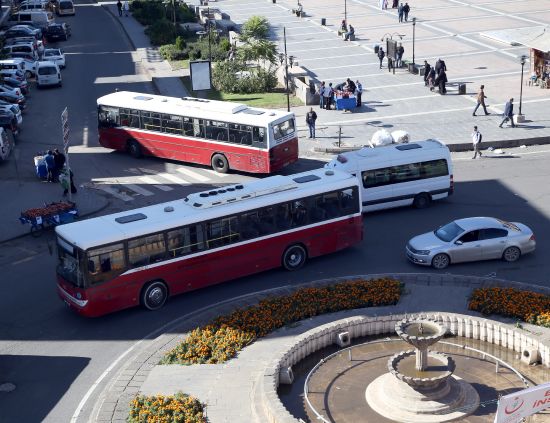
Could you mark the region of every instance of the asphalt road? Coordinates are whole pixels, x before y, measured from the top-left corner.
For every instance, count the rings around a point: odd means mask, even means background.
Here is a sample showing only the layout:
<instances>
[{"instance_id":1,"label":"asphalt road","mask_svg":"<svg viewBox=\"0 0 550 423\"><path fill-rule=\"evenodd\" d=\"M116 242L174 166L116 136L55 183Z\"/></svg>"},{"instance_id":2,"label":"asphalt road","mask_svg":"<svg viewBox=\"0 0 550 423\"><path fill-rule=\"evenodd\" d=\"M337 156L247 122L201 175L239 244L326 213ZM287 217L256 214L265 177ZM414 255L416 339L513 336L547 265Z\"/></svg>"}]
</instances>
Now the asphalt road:
<instances>
[{"instance_id":1,"label":"asphalt road","mask_svg":"<svg viewBox=\"0 0 550 423\"><path fill-rule=\"evenodd\" d=\"M116 358L143 337L183 314L233 296L268 288L333 276L387 272L431 272L431 269L414 266L404 258L404 245L409 238L453 219L466 216L491 215L530 225L537 236L538 250L514 264L493 261L452 266L448 272L480 276L493 274L500 278L549 285L548 247L550 207L549 167L550 147L535 147L473 161L465 154L454 155L456 194L426 210L400 209L365 215L365 239L363 243L346 251L310 261L306 267L294 274L276 270L206 289L170 300L162 311L155 313L134 309L92 320L80 318L67 310L55 293L55 261L52 238L47 236L39 239L25 238L0 246L0 383L11 382L17 387L12 393L0 392L0 422L69 422L83 397ZM141 91L152 91L148 83L121 83L124 76L136 73L127 44L118 26L100 7L91 4L78 6L76 18L66 18L73 26L73 37L67 43L60 43L68 54L63 88L34 91L19 144L20 157L30 157L35 151L60 143L59 115L65 106L69 106L72 136L75 144L83 144L71 158L81 180L105 177L118 177L122 168L127 169L133 165L132 159L120 154L103 154L97 147L95 99L117 87ZM154 197L137 197L133 202L123 202L113 197L109 212L172 199L195 187L157 193ZM139 166L176 174L182 166L146 158ZM86 421L103 385L108 380L103 380L84 405L79 421ZM303 161L295 169L316 166L315 162Z\"/></svg>"}]
</instances>

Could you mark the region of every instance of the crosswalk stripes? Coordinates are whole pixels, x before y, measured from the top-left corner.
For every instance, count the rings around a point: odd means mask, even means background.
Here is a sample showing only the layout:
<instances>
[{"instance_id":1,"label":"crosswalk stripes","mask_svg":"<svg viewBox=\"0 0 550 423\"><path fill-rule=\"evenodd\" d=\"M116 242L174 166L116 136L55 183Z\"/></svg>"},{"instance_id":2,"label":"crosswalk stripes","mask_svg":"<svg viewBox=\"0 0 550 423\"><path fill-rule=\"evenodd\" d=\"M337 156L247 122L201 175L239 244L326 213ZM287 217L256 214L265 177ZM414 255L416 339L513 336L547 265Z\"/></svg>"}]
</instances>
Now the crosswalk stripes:
<instances>
[{"instance_id":1,"label":"crosswalk stripes","mask_svg":"<svg viewBox=\"0 0 550 423\"><path fill-rule=\"evenodd\" d=\"M188 168L184 168L180 167L175 170L186 176L188 176L198 181L199 182L207 182L211 181L211 177L205 176L199 173Z\"/></svg>"},{"instance_id":2,"label":"crosswalk stripes","mask_svg":"<svg viewBox=\"0 0 550 423\"><path fill-rule=\"evenodd\" d=\"M157 183L159 182L153 178L148 176L144 176L139 178L142 182L153 187L158 189L162 191L171 191L174 189L169 186Z\"/></svg>"},{"instance_id":3,"label":"crosswalk stripes","mask_svg":"<svg viewBox=\"0 0 550 423\"><path fill-rule=\"evenodd\" d=\"M131 184L123 184L124 188L130 189L132 191L140 195L147 196L152 196L155 194L154 193L141 187L137 185Z\"/></svg>"},{"instance_id":4,"label":"crosswalk stripes","mask_svg":"<svg viewBox=\"0 0 550 423\"><path fill-rule=\"evenodd\" d=\"M121 200L127 202L132 201L135 199L123 192L117 190L109 185L101 184L95 184L94 186L95 188L103 191Z\"/></svg>"},{"instance_id":5,"label":"crosswalk stripes","mask_svg":"<svg viewBox=\"0 0 550 423\"><path fill-rule=\"evenodd\" d=\"M188 186L192 184L192 182L187 181L175 175L168 173L159 173L155 175L155 176L163 178L180 185L184 186Z\"/></svg>"}]
</instances>

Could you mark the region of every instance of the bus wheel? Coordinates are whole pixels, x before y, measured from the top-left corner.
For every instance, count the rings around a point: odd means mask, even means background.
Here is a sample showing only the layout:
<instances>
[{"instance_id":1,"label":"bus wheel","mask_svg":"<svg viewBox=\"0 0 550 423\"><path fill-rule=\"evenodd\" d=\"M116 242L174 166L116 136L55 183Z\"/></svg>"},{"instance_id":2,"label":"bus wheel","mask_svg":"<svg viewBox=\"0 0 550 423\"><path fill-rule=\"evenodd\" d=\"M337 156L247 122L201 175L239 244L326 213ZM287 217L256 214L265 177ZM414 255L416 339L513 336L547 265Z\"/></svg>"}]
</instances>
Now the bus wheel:
<instances>
[{"instance_id":1,"label":"bus wheel","mask_svg":"<svg viewBox=\"0 0 550 423\"><path fill-rule=\"evenodd\" d=\"M305 248L300 245L294 245L286 249L283 255L282 261L283 265L287 270L292 271L300 269L305 263L307 258L307 254Z\"/></svg>"},{"instance_id":2,"label":"bus wheel","mask_svg":"<svg viewBox=\"0 0 550 423\"><path fill-rule=\"evenodd\" d=\"M142 157L142 153L141 148L138 142L132 140L128 142L127 148L130 155L135 158L140 158Z\"/></svg>"},{"instance_id":3,"label":"bus wheel","mask_svg":"<svg viewBox=\"0 0 550 423\"><path fill-rule=\"evenodd\" d=\"M166 285L162 282L158 281L154 281L146 285L143 289L141 295L141 304L147 309L152 311L160 309L165 303L167 299L168 295L168 291Z\"/></svg>"},{"instance_id":4,"label":"bus wheel","mask_svg":"<svg viewBox=\"0 0 550 423\"><path fill-rule=\"evenodd\" d=\"M219 173L227 173L229 169L229 165L226 157L222 154L216 153L218 154L214 154L211 161L211 165L213 169L214 170Z\"/></svg>"},{"instance_id":5,"label":"bus wheel","mask_svg":"<svg viewBox=\"0 0 550 423\"><path fill-rule=\"evenodd\" d=\"M422 209L427 207L430 205L431 199L430 195L426 193L420 193L414 197L413 204L414 207L418 209Z\"/></svg>"}]
</instances>

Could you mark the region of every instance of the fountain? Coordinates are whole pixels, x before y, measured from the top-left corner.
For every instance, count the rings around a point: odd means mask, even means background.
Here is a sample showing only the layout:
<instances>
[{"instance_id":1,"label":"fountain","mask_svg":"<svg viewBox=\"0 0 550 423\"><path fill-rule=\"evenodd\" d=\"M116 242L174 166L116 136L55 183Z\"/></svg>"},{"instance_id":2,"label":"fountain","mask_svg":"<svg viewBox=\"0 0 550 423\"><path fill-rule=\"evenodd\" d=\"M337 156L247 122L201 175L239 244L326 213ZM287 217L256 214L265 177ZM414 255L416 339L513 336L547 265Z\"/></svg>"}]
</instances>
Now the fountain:
<instances>
[{"instance_id":1,"label":"fountain","mask_svg":"<svg viewBox=\"0 0 550 423\"><path fill-rule=\"evenodd\" d=\"M479 395L471 385L453 374L455 367L454 359L444 354L428 350L431 346L439 341L446 333L446 328L434 321L423 319L414 319L397 322L395 329L399 337L409 344L415 347L415 350L406 350L393 355L387 362L389 372L375 379L366 389L366 398L370 407L385 418L400 422L415 422L430 423L458 420L474 412L479 407Z\"/></svg>"}]
</instances>

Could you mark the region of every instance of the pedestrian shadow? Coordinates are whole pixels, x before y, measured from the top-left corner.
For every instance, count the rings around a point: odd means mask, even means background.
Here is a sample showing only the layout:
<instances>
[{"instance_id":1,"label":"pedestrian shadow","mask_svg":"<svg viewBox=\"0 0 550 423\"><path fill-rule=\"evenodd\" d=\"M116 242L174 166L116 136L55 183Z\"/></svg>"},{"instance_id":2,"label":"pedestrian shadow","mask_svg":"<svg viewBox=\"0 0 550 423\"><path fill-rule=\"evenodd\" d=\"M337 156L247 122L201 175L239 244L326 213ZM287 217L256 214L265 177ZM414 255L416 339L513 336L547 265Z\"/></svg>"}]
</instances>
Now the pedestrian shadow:
<instances>
[{"instance_id":1,"label":"pedestrian shadow","mask_svg":"<svg viewBox=\"0 0 550 423\"><path fill-rule=\"evenodd\" d=\"M483 157L485 159L505 159L520 158L520 156L515 155L511 154L493 155L488 155L484 154Z\"/></svg>"},{"instance_id":2,"label":"pedestrian shadow","mask_svg":"<svg viewBox=\"0 0 550 423\"><path fill-rule=\"evenodd\" d=\"M521 124L523 125L515 125L519 128L530 130L543 129L548 128L548 126L542 125L525 125ZM527 122L526 120L524 123Z\"/></svg>"}]
</instances>

